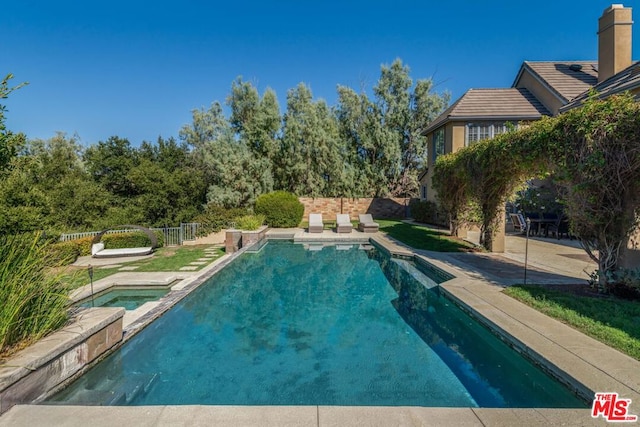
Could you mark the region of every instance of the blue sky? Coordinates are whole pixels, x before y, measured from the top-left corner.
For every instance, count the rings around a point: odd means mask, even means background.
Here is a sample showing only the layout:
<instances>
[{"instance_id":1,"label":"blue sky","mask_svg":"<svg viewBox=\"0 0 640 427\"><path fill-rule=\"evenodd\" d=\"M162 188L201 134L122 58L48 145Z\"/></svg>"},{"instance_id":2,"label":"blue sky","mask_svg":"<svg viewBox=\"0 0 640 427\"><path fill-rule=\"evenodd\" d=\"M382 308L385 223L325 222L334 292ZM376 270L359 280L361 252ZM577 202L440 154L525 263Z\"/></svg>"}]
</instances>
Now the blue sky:
<instances>
[{"instance_id":1,"label":"blue sky","mask_svg":"<svg viewBox=\"0 0 640 427\"><path fill-rule=\"evenodd\" d=\"M178 136L179 128L191 122L191 110L209 106L214 100L224 102L233 80L240 75L259 89L274 88L284 112L287 91L303 81L311 87L315 98L322 98L334 106L338 83L370 93L379 76L380 66L400 57L411 69L412 79L433 78L437 91L450 91L454 100L470 88L510 87L523 60L597 60L597 20L612 1L513 0L509 1L349 1L198 1L72 0L40 1L21 0L3 3L0 16L0 74L14 73L14 83L26 81L30 83L6 99L8 129L25 132L29 138L50 138L58 131L78 134L86 146L116 135L127 138L135 145L162 137ZM637 7L640 0L626 1L625 6ZM634 45L638 47L640 30L634 31Z\"/></svg>"}]
</instances>

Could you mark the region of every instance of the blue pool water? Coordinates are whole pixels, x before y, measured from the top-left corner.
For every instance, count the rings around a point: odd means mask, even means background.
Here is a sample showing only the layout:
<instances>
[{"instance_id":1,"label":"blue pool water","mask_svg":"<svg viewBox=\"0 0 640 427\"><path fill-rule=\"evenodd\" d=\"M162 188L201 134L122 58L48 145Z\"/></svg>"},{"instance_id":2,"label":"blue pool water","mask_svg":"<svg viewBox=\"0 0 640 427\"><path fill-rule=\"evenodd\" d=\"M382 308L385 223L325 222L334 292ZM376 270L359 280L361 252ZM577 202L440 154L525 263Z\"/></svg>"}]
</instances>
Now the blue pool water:
<instances>
[{"instance_id":1,"label":"blue pool water","mask_svg":"<svg viewBox=\"0 0 640 427\"><path fill-rule=\"evenodd\" d=\"M201 404L250 405L330 405L532 407L582 407L586 406L559 384L544 374L471 319L447 299L421 285L396 262L374 250L337 250L334 246L312 251L290 242L270 242L261 252L241 256L69 387L48 401L69 404L157 405Z\"/></svg>"}]
</instances>

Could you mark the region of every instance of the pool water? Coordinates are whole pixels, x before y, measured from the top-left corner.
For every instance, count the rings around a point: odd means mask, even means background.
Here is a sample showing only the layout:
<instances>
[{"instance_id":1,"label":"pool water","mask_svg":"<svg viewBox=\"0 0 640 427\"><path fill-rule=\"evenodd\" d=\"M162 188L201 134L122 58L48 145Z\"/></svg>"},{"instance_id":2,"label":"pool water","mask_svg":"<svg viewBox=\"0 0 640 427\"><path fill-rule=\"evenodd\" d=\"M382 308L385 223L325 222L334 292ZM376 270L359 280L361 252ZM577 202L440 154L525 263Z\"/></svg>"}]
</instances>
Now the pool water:
<instances>
[{"instance_id":1,"label":"pool water","mask_svg":"<svg viewBox=\"0 0 640 427\"><path fill-rule=\"evenodd\" d=\"M351 249L328 247L312 251L293 243L271 241L260 253L242 255L65 390L48 401L68 404L159 405L202 404L241 405L346 405L475 407L586 407L582 402L470 318L447 299L422 285L398 263L375 250L360 250L356 244Z\"/></svg>"},{"instance_id":2,"label":"pool water","mask_svg":"<svg viewBox=\"0 0 640 427\"><path fill-rule=\"evenodd\" d=\"M92 303L91 297L79 302L78 306L83 307L123 307L127 310L134 310L146 302L150 301L154 301L169 293L169 288L166 286L160 287L113 288L105 292L94 295Z\"/></svg>"}]
</instances>

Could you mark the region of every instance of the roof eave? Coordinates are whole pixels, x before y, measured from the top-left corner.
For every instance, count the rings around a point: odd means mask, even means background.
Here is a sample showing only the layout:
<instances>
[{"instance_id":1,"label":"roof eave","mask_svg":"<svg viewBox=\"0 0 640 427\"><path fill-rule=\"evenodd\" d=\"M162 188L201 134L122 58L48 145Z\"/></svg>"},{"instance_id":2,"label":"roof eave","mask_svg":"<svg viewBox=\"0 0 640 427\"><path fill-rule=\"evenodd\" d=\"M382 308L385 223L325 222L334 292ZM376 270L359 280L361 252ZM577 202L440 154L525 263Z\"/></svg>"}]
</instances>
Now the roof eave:
<instances>
[{"instance_id":1,"label":"roof eave","mask_svg":"<svg viewBox=\"0 0 640 427\"><path fill-rule=\"evenodd\" d=\"M640 88L640 82L624 86L611 90L604 94L598 94L598 99L601 99L635 89ZM582 106L584 102L588 97L583 93L573 101L561 107L559 110L560 113L563 113L572 109ZM640 93L635 97L640 99Z\"/></svg>"}]
</instances>

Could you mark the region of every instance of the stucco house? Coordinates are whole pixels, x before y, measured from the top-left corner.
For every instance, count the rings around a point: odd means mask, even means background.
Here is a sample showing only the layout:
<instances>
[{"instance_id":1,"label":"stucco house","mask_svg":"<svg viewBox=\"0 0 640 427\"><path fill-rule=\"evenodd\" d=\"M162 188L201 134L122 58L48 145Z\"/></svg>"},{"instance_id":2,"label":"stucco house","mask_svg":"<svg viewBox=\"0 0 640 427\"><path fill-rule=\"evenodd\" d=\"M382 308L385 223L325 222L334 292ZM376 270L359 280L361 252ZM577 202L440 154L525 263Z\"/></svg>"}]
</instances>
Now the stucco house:
<instances>
[{"instance_id":1,"label":"stucco house","mask_svg":"<svg viewBox=\"0 0 640 427\"><path fill-rule=\"evenodd\" d=\"M587 97L591 89L595 88L602 97L628 90L640 97L640 63L632 61L631 51L632 9L619 4L613 4L605 10L599 20L598 43L598 61L525 61L521 66L511 87L502 89L470 89L429 125L425 131L428 143L428 158L426 168L420 176L420 195L422 199L436 201L436 194L431 185L432 167L439 155L454 152L479 140L490 138L506 130L506 122L516 126L537 120L544 116L554 116L577 106Z\"/></svg>"},{"instance_id":2,"label":"stucco house","mask_svg":"<svg viewBox=\"0 0 640 427\"><path fill-rule=\"evenodd\" d=\"M423 200L437 201L436 194L431 184L434 163L439 155L454 152L479 140L490 138L506 130L506 122L518 126L541 118L546 115L553 116L581 105L594 88L602 98L628 90L640 101L640 62L632 61L632 9L619 4L613 4L604 10L598 24L598 61L525 61L521 66L511 87L507 89L470 89L429 125L424 133L427 137L428 160L425 169L420 176L420 195ZM640 265L640 250L628 250L625 255L623 265L628 266ZM495 236L493 252L504 252L504 223Z\"/></svg>"}]
</instances>

